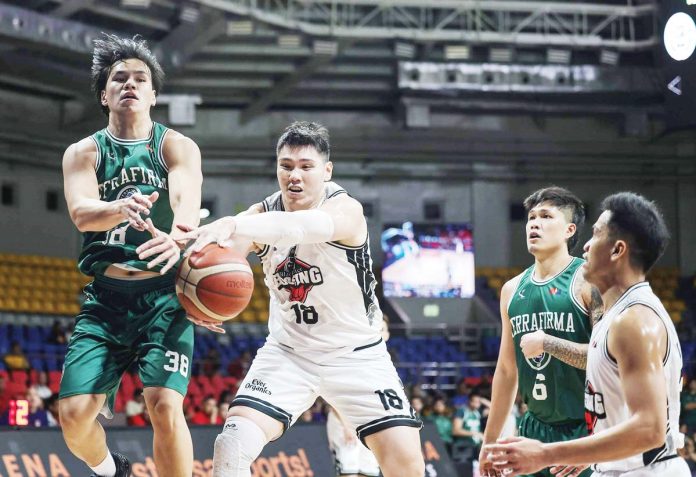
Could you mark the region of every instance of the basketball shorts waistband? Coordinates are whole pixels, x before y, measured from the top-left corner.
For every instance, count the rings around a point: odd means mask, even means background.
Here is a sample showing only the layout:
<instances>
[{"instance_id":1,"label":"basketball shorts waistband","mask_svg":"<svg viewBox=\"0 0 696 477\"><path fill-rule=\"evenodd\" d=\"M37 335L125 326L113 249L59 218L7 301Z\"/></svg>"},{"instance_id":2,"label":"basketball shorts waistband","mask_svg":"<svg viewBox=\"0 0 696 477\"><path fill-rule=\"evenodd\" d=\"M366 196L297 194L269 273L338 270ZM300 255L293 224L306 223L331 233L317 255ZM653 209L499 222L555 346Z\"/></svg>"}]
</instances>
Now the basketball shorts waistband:
<instances>
[{"instance_id":1,"label":"basketball shorts waistband","mask_svg":"<svg viewBox=\"0 0 696 477\"><path fill-rule=\"evenodd\" d=\"M138 280L123 280L101 275L96 275L93 282L96 287L123 294L129 294L144 293L157 290L161 290L170 288L174 290L174 274L166 274L166 275Z\"/></svg>"}]
</instances>

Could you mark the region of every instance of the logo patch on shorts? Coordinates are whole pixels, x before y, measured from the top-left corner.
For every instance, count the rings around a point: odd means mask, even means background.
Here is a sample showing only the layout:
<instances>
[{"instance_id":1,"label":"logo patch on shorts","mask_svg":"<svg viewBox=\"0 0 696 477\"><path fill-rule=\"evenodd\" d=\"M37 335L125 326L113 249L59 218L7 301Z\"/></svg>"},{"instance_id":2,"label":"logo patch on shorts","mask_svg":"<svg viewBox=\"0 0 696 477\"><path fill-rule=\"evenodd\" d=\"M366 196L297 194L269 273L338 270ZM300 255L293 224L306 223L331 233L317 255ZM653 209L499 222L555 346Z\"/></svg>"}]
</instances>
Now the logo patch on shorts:
<instances>
[{"instance_id":1,"label":"logo patch on shorts","mask_svg":"<svg viewBox=\"0 0 696 477\"><path fill-rule=\"evenodd\" d=\"M272 393L267 387L266 383L258 379L251 379L253 380L245 385L245 389L249 390L263 393L268 395L272 395Z\"/></svg>"}]
</instances>

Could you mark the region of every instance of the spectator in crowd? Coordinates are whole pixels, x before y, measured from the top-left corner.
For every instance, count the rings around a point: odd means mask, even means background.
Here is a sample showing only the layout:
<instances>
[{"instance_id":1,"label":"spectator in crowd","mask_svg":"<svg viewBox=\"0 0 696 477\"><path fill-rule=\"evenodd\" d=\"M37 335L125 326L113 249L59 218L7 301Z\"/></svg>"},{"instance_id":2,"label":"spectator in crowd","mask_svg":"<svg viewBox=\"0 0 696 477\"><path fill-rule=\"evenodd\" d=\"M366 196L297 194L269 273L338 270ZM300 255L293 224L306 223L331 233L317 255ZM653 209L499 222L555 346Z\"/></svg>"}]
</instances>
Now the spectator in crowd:
<instances>
[{"instance_id":1,"label":"spectator in crowd","mask_svg":"<svg viewBox=\"0 0 696 477\"><path fill-rule=\"evenodd\" d=\"M303 412L300 417L298 421L301 423L309 423L313 422L313 414L311 408Z\"/></svg>"},{"instance_id":2,"label":"spectator in crowd","mask_svg":"<svg viewBox=\"0 0 696 477\"><path fill-rule=\"evenodd\" d=\"M245 376L251 364L252 360L252 354L248 351L243 351L238 357L238 358L231 362L228 368L228 375L236 378L241 381Z\"/></svg>"},{"instance_id":3,"label":"spectator in crowd","mask_svg":"<svg viewBox=\"0 0 696 477\"><path fill-rule=\"evenodd\" d=\"M234 398L235 393L230 390L226 389L220 393L218 400L218 412L220 416L226 416L230 406Z\"/></svg>"},{"instance_id":4,"label":"spectator in crowd","mask_svg":"<svg viewBox=\"0 0 696 477\"><path fill-rule=\"evenodd\" d=\"M210 347L203 360L202 369L202 374L210 378L218 374L221 366L220 352L216 348Z\"/></svg>"},{"instance_id":5,"label":"spectator in crowd","mask_svg":"<svg viewBox=\"0 0 696 477\"><path fill-rule=\"evenodd\" d=\"M447 449L448 453L451 453L451 448L453 440L452 431L452 422L451 411L446 402L445 398L441 396L435 397L432 413L424 419L427 421L433 422L439 434Z\"/></svg>"},{"instance_id":6,"label":"spectator in crowd","mask_svg":"<svg viewBox=\"0 0 696 477\"><path fill-rule=\"evenodd\" d=\"M456 412L452 422L452 434L454 438L453 445L453 457L457 462L469 464L478 456L483 437L481 422L481 396L474 390L469 396L469 401L466 407L459 408Z\"/></svg>"},{"instance_id":7,"label":"spectator in crowd","mask_svg":"<svg viewBox=\"0 0 696 477\"><path fill-rule=\"evenodd\" d=\"M223 423L222 417L219 413L218 403L213 395L206 395L202 402L199 410L194 415L190 422L191 424L198 425L218 425Z\"/></svg>"},{"instance_id":8,"label":"spectator in crowd","mask_svg":"<svg viewBox=\"0 0 696 477\"><path fill-rule=\"evenodd\" d=\"M696 432L696 378L692 378L689 382L688 390L681 392L681 412L680 416L683 424L685 424L687 429L687 433L691 434L691 433Z\"/></svg>"},{"instance_id":9,"label":"spectator in crowd","mask_svg":"<svg viewBox=\"0 0 696 477\"><path fill-rule=\"evenodd\" d=\"M142 388L138 387L134 391L131 399L126 402L125 411L127 424L130 426L139 427L144 427L148 425L148 421L145 416L146 410L145 402Z\"/></svg>"},{"instance_id":10,"label":"spectator in crowd","mask_svg":"<svg viewBox=\"0 0 696 477\"><path fill-rule=\"evenodd\" d=\"M27 391L26 398L28 402L29 409L28 420L28 427L48 427L49 423L48 412L45 410L43 401L39 395L37 388L34 386L30 386Z\"/></svg>"},{"instance_id":11,"label":"spectator in crowd","mask_svg":"<svg viewBox=\"0 0 696 477\"><path fill-rule=\"evenodd\" d=\"M61 324L59 320L54 320L54 321L49 333L48 340L49 343L63 345L67 343L66 333Z\"/></svg>"},{"instance_id":12,"label":"spectator in crowd","mask_svg":"<svg viewBox=\"0 0 696 477\"><path fill-rule=\"evenodd\" d=\"M424 408L424 404L423 399L419 396L413 396L415 397L411 397L411 406L417 414L418 416L422 416L423 414Z\"/></svg>"},{"instance_id":13,"label":"spectator in crowd","mask_svg":"<svg viewBox=\"0 0 696 477\"><path fill-rule=\"evenodd\" d=\"M37 381L38 381L35 385L37 391L40 397L45 401L53 394L51 390L48 385L48 374L44 371L38 371Z\"/></svg>"},{"instance_id":14,"label":"spectator in crowd","mask_svg":"<svg viewBox=\"0 0 696 477\"><path fill-rule=\"evenodd\" d=\"M469 394L471 393L471 389L468 385L465 378L461 378L457 385L457 392L455 396L454 395L451 401L451 405L456 409L460 407L466 406L468 404Z\"/></svg>"},{"instance_id":15,"label":"spectator in crowd","mask_svg":"<svg viewBox=\"0 0 696 477\"><path fill-rule=\"evenodd\" d=\"M58 405L59 393L55 393L44 400L44 406L47 412L48 424L49 427L59 427L60 423Z\"/></svg>"},{"instance_id":16,"label":"spectator in crowd","mask_svg":"<svg viewBox=\"0 0 696 477\"><path fill-rule=\"evenodd\" d=\"M28 370L30 367L29 363L18 341L13 341L11 345L10 351L4 356L5 367L9 370Z\"/></svg>"}]
</instances>

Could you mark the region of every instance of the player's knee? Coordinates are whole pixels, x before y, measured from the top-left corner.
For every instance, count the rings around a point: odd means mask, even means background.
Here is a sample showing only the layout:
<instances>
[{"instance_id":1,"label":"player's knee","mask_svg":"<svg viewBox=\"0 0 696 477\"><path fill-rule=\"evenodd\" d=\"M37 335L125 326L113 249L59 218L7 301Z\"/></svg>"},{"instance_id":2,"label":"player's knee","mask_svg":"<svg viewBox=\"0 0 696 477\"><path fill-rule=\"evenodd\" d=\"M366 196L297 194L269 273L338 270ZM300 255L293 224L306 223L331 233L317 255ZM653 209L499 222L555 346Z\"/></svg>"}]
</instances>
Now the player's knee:
<instances>
[{"instance_id":1,"label":"player's knee","mask_svg":"<svg viewBox=\"0 0 696 477\"><path fill-rule=\"evenodd\" d=\"M380 463L380 465L382 472L385 477L422 477L425 473L425 464L422 455L415 455L403 456L403 455L396 458L390 458L384 463Z\"/></svg>"},{"instance_id":2,"label":"player's knee","mask_svg":"<svg viewBox=\"0 0 696 477\"><path fill-rule=\"evenodd\" d=\"M150 405L150 418L154 426L161 432L174 432L176 428L176 423L181 412L181 408L174 405L174 403L167 399L157 399Z\"/></svg>"},{"instance_id":3,"label":"player's knee","mask_svg":"<svg viewBox=\"0 0 696 477\"><path fill-rule=\"evenodd\" d=\"M216 438L214 447L213 470L213 477L245 477L250 475L250 467L252 463L258 456L267 442L266 436L262 429L254 422L246 418L238 416L231 416L226 420L223 430Z\"/></svg>"},{"instance_id":4,"label":"player's knee","mask_svg":"<svg viewBox=\"0 0 696 477\"><path fill-rule=\"evenodd\" d=\"M59 400L58 405L60 421L63 431L69 433L79 432L79 430L91 424L95 419L98 412L96 408L98 405L97 401L91 396L83 395L85 396L76 396Z\"/></svg>"}]
</instances>

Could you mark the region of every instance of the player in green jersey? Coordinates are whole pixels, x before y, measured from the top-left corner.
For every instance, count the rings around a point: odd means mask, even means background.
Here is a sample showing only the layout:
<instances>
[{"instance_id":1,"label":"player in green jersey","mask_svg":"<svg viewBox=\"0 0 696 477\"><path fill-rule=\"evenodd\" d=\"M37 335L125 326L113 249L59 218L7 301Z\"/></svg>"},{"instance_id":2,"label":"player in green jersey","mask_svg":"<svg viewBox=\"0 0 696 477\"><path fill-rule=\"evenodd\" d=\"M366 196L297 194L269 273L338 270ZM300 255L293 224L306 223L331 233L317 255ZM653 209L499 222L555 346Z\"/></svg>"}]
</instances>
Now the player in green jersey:
<instances>
[{"instance_id":1,"label":"player in green jersey","mask_svg":"<svg viewBox=\"0 0 696 477\"><path fill-rule=\"evenodd\" d=\"M520 424L520 434L546 442L573 439L587 434L584 418L584 369L591 328L590 311L599 308L593 301L592 287L583 279L582 268L583 260L571 256L570 252L577 242L579 230L585 219L584 207L579 199L563 188L551 187L535 191L523 202L528 216L526 230L528 251L535 257L534 265L509 281L502 288L500 304L502 327L501 345L493 382L491 407L484 435L484 444L496 442L518 391L529 408ZM496 475L484 453L479 456L482 475ZM559 475L590 475L584 468L568 467L560 470ZM551 476L551 472L547 469L534 476Z\"/></svg>"},{"instance_id":2,"label":"player in green jersey","mask_svg":"<svg viewBox=\"0 0 696 477\"><path fill-rule=\"evenodd\" d=\"M163 81L162 69L144 41L137 37L126 39L107 34L95 43L92 68L93 91L108 120L106 128L68 147L63 157L64 189L71 218L83 235L83 246L79 261L79 270L95 278L85 289L86 299L76 320L76 327L69 343L61 384L59 405L63 435L71 452L92 468L95 477L130 476L130 465L125 457L108 449L104 430L96 419L100 412L109 415L123 373L133 365L137 365L154 431L154 457L159 475L170 477L191 477L193 461L192 443L182 409L189 379L193 345L193 324L187 320L174 292L173 266L179 261L180 250L175 241L181 232L172 229L172 222L198 225L202 179L200 151L191 139L152 121L150 112ZM153 239L154 247L139 256L139 245Z\"/></svg>"}]
</instances>

